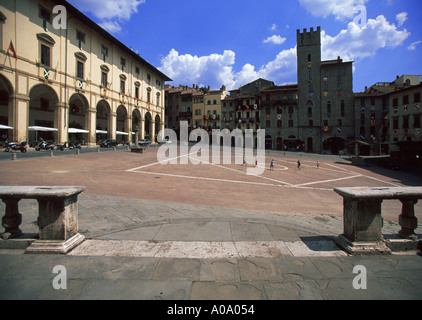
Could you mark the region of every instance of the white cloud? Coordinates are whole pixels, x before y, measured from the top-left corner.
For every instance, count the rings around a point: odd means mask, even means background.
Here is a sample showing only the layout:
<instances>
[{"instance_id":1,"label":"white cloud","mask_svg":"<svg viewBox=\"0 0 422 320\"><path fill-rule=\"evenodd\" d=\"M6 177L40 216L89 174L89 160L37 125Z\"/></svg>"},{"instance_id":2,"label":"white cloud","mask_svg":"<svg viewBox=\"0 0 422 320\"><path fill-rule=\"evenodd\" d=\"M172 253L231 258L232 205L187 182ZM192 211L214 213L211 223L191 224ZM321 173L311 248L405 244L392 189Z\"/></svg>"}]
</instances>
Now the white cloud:
<instances>
[{"instance_id":1,"label":"white cloud","mask_svg":"<svg viewBox=\"0 0 422 320\"><path fill-rule=\"evenodd\" d=\"M408 45L408 50L414 51L415 49L416 51L416 45L421 44L422 42L422 41L415 41L417 42L413 42L409 47Z\"/></svg>"},{"instance_id":2,"label":"white cloud","mask_svg":"<svg viewBox=\"0 0 422 320\"><path fill-rule=\"evenodd\" d=\"M234 70L236 53L228 49L221 54L215 54L199 57L188 54L180 55L175 49L171 50L167 56L162 59L160 70L174 80L176 85L181 84L200 84L214 88L219 88L224 84L230 90L239 87L257 79L262 78L273 81L277 84L294 83L297 79L297 58L296 47L280 52L273 60L259 67L249 63L244 64L238 72ZM336 59L338 55L346 61L362 59L375 56L380 49L393 49L403 44L410 34L407 30L398 30L396 26L389 23L382 14L375 19L369 19L366 25L361 28L353 22L348 23L347 29L341 30L339 34L332 36L328 35L325 31L321 31L322 59L327 60ZM410 50L422 41L411 44Z\"/></svg>"},{"instance_id":3,"label":"white cloud","mask_svg":"<svg viewBox=\"0 0 422 320\"><path fill-rule=\"evenodd\" d=\"M287 39L278 35L274 35L272 36L267 38L262 41L265 43L272 43L278 45L280 45L284 43Z\"/></svg>"},{"instance_id":4,"label":"white cloud","mask_svg":"<svg viewBox=\"0 0 422 320\"><path fill-rule=\"evenodd\" d=\"M403 12L396 15L396 20L398 21L398 25L399 27L402 26L407 19L408 14L407 12Z\"/></svg>"},{"instance_id":5,"label":"white cloud","mask_svg":"<svg viewBox=\"0 0 422 320\"><path fill-rule=\"evenodd\" d=\"M328 35L323 31L321 32L322 52L322 60L336 59L338 55L347 60L354 60L374 56L379 49L386 48L391 49L403 44L410 34L406 29L402 30L398 30L396 26L388 22L384 16L380 15L375 19L369 19L365 27L359 28L354 22L350 22L346 29L342 30L339 34L333 37Z\"/></svg>"},{"instance_id":6,"label":"white cloud","mask_svg":"<svg viewBox=\"0 0 422 320\"><path fill-rule=\"evenodd\" d=\"M105 29L111 32L121 31L120 22L129 20L134 13L137 13L137 9L139 5L145 3L146 0L121 0L117 1L113 0L72 0L71 3L76 6L79 10L84 11L90 12L97 18L101 20L99 24Z\"/></svg>"},{"instance_id":7,"label":"white cloud","mask_svg":"<svg viewBox=\"0 0 422 320\"><path fill-rule=\"evenodd\" d=\"M337 20L343 20L353 18L356 12L355 9L358 6L363 5L369 0L341 0L343 1L335 0L299 0L301 6L305 8L308 12L315 16L320 17L326 18L330 15L334 15Z\"/></svg>"},{"instance_id":8,"label":"white cloud","mask_svg":"<svg viewBox=\"0 0 422 320\"><path fill-rule=\"evenodd\" d=\"M116 33L121 31L121 27L119 23L116 21L103 21L103 22L99 24L102 28L112 33Z\"/></svg>"},{"instance_id":9,"label":"white cloud","mask_svg":"<svg viewBox=\"0 0 422 320\"><path fill-rule=\"evenodd\" d=\"M200 57L189 54L180 55L175 49L172 49L167 56L161 60L162 66L158 69L180 84L194 84L209 85L214 88L220 87L223 83L228 87L232 88L234 84L232 66L235 62L235 53L230 50L225 50L223 54L212 54L208 56L204 56Z\"/></svg>"},{"instance_id":10,"label":"white cloud","mask_svg":"<svg viewBox=\"0 0 422 320\"><path fill-rule=\"evenodd\" d=\"M270 30L272 31L275 31L277 29L277 25L275 23L271 26Z\"/></svg>"}]
</instances>

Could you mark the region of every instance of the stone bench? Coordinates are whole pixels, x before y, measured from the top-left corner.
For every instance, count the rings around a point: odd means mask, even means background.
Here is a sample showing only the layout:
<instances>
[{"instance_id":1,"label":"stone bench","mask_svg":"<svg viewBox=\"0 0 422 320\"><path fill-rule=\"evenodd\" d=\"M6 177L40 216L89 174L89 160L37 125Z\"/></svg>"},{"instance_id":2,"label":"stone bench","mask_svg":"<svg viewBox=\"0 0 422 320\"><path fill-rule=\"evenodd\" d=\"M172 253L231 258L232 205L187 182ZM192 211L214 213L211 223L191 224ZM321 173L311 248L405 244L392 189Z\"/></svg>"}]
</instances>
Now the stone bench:
<instances>
[{"instance_id":1,"label":"stone bench","mask_svg":"<svg viewBox=\"0 0 422 320\"><path fill-rule=\"evenodd\" d=\"M2 224L6 231L2 235L3 240L18 238L22 233L19 227L22 221L22 217L18 208L18 204L21 199L37 199L39 209L37 222L39 229L39 238L35 241L27 248L27 252L38 253L66 253L83 241L86 238L78 233L78 213L77 196L85 190L85 187L80 187L72 186L68 187L58 186L51 187L33 186L0 186L0 197L5 204L5 214L2 220Z\"/></svg>"},{"instance_id":2,"label":"stone bench","mask_svg":"<svg viewBox=\"0 0 422 320\"><path fill-rule=\"evenodd\" d=\"M414 206L422 196L422 187L390 187L382 188L354 187L352 188L337 188L333 190L343 197L344 207L344 227L343 234L336 238L337 244L351 254L390 253L392 244L385 240L382 234L383 220L382 218L381 207L383 200L396 199L402 202L402 211L399 217L399 225L402 227L398 234L399 238L403 239L402 243L404 247L416 249L418 238L415 233L418 223L414 210Z\"/></svg>"}]
</instances>

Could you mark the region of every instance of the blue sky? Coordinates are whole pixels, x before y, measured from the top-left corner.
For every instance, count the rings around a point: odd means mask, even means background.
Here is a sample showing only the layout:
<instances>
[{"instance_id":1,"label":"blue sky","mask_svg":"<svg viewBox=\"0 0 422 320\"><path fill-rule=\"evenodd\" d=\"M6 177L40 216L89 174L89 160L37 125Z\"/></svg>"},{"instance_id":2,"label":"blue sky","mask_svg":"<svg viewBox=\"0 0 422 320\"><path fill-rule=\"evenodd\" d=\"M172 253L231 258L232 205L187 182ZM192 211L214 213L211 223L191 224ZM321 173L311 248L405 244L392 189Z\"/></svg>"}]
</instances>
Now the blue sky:
<instances>
[{"instance_id":1,"label":"blue sky","mask_svg":"<svg viewBox=\"0 0 422 320\"><path fill-rule=\"evenodd\" d=\"M343 60L354 60L354 91L359 92L378 81L393 81L397 75L410 74L422 75L422 24L421 20L422 4L420 0L264 0L256 1L234 0L126 0L122 1L108 0L69 0L72 4L157 68L174 80L170 84L176 86L197 84L217 89L224 84L229 89L237 88L258 78L265 78L278 84L297 83L296 58L296 30L321 26L322 58L326 60L335 59L340 55Z\"/></svg>"}]
</instances>

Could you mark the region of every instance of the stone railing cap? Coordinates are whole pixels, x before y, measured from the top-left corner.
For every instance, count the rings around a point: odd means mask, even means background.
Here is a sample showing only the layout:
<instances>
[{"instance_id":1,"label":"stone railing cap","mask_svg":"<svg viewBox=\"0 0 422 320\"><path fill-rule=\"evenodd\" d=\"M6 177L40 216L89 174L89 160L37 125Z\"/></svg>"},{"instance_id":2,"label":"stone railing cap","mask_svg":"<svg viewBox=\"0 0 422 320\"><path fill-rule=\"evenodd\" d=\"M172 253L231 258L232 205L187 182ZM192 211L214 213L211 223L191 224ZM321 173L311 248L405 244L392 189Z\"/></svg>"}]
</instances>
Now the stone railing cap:
<instances>
[{"instance_id":1,"label":"stone railing cap","mask_svg":"<svg viewBox=\"0 0 422 320\"><path fill-rule=\"evenodd\" d=\"M86 187L78 186L0 186L0 198L4 198L8 197L12 198L26 198L49 197L56 197L60 198L63 197L67 197L80 194L86 189Z\"/></svg>"},{"instance_id":2,"label":"stone railing cap","mask_svg":"<svg viewBox=\"0 0 422 320\"><path fill-rule=\"evenodd\" d=\"M381 198L386 199L413 198L422 199L422 187L347 187L343 188L335 188L334 191L344 197L357 198Z\"/></svg>"}]
</instances>

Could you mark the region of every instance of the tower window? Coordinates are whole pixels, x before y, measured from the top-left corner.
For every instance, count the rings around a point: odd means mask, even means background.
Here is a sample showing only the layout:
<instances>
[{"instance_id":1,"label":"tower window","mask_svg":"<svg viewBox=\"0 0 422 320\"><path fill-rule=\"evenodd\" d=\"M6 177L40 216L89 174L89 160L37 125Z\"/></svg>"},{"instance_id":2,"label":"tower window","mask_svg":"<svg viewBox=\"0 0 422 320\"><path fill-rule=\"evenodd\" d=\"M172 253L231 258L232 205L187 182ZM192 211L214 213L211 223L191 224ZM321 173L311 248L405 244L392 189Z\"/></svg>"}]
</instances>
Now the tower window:
<instances>
[{"instance_id":1,"label":"tower window","mask_svg":"<svg viewBox=\"0 0 422 320\"><path fill-rule=\"evenodd\" d=\"M308 54L308 62L311 62L311 54Z\"/></svg>"}]
</instances>

